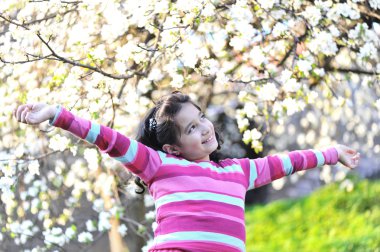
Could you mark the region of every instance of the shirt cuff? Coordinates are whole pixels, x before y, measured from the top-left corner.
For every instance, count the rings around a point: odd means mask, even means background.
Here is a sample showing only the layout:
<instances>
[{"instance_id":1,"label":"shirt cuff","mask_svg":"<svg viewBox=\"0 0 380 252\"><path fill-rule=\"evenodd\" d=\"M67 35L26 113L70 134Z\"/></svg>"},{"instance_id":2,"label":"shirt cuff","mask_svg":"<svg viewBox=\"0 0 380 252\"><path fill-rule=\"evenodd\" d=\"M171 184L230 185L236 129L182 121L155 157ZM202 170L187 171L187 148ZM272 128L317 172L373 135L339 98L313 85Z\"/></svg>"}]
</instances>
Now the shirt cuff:
<instances>
[{"instance_id":1,"label":"shirt cuff","mask_svg":"<svg viewBox=\"0 0 380 252\"><path fill-rule=\"evenodd\" d=\"M49 124L50 126L54 126L55 123L61 113L62 109L62 106L60 105L56 105L56 110L54 118L53 118L49 120Z\"/></svg>"},{"instance_id":2,"label":"shirt cuff","mask_svg":"<svg viewBox=\"0 0 380 252\"><path fill-rule=\"evenodd\" d=\"M338 158L338 152L335 147L331 147L326 149L325 149L324 153L323 151L325 158L325 164L327 164L334 165L338 163L339 156Z\"/></svg>"}]
</instances>

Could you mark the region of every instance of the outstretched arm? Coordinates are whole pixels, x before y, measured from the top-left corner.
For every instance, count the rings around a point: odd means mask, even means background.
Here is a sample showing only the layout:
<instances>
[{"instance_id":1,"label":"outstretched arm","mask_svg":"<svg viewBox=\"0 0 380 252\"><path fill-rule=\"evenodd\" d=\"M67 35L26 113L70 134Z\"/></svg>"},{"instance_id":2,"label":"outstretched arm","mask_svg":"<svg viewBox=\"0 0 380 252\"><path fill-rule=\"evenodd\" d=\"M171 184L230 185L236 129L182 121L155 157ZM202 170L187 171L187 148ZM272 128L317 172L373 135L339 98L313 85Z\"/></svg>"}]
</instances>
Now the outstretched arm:
<instances>
[{"instance_id":1,"label":"outstretched arm","mask_svg":"<svg viewBox=\"0 0 380 252\"><path fill-rule=\"evenodd\" d=\"M338 145L321 151L315 150L310 150L292 151L287 154L277 155L273 155L262 158L247 160L243 166L248 179L248 189L256 188L262 186L282 177L290 175L298 171L306 170L322 166L326 164L333 165L339 161L344 165L350 168L356 168L360 158L360 154L354 150L344 145Z\"/></svg>"},{"instance_id":2,"label":"outstretched arm","mask_svg":"<svg viewBox=\"0 0 380 252\"><path fill-rule=\"evenodd\" d=\"M36 125L41 123L47 120L54 118L56 111L56 107L54 106L42 103L34 103L30 104L25 104L20 106L16 108L13 112L14 117L20 122L32 125Z\"/></svg>"},{"instance_id":3,"label":"outstretched arm","mask_svg":"<svg viewBox=\"0 0 380 252\"><path fill-rule=\"evenodd\" d=\"M54 106L42 103L35 103L33 104L27 104L19 106L14 112L14 115L19 122L34 125L41 123L48 120L51 125L61 128L70 132L74 135L91 143L97 145L101 151L107 153L112 157L119 161L133 173L137 175L147 182L154 176L161 162L158 153L154 150L134 140L129 138L110 128L84 119L76 116L69 111L60 106Z\"/></svg>"},{"instance_id":4,"label":"outstretched arm","mask_svg":"<svg viewBox=\"0 0 380 252\"><path fill-rule=\"evenodd\" d=\"M351 169L356 168L358 165L360 158L360 153L355 150L344 145L339 145L335 146L336 151L337 149L338 155L338 161L347 167Z\"/></svg>"}]
</instances>

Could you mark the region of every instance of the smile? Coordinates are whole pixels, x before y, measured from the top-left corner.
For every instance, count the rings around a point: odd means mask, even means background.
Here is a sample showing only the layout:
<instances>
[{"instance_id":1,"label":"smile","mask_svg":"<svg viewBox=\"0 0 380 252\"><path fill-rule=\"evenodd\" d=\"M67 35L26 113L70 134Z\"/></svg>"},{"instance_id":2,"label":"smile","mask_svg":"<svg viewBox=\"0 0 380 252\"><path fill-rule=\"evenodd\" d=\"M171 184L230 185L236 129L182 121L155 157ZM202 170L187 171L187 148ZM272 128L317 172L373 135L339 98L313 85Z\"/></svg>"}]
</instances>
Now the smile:
<instances>
[{"instance_id":1,"label":"smile","mask_svg":"<svg viewBox=\"0 0 380 252\"><path fill-rule=\"evenodd\" d=\"M214 138L215 137L211 136L203 142L201 143L203 144L207 143L213 140Z\"/></svg>"}]
</instances>

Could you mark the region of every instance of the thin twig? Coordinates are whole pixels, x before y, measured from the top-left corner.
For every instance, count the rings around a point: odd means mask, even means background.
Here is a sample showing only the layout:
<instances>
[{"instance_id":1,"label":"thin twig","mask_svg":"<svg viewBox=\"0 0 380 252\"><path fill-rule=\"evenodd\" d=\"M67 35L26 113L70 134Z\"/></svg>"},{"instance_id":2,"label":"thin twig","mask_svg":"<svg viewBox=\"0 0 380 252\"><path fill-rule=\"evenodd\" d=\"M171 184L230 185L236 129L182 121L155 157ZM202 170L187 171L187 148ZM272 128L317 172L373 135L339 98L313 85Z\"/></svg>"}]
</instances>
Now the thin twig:
<instances>
[{"instance_id":1,"label":"thin twig","mask_svg":"<svg viewBox=\"0 0 380 252\"><path fill-rule=\"evenodd\" d=\"M127 75L117 75L108 73L101 69L94 67L90 65L83 64L77 61L67 59L57 54L49 44L49 41L46 41L38 31L37 34L36 34L43 44L48 48L51 53L52 58L46 58L46 59L59 61L70 64L70 65L77 66L91 70L95 72L97 72L107 77L114 79L129 79L135 76L136 75L141 76L145 76L145 74L140 72L135 71L131 74ZM4 19L6 21L19 27L21 27L27 30L31 30L28 27L23 24L20 24L12 20L7 18L0 14L0 18ZM50 35L49 39L50 41L51 37Z\"/></svg>"}]
</instances>

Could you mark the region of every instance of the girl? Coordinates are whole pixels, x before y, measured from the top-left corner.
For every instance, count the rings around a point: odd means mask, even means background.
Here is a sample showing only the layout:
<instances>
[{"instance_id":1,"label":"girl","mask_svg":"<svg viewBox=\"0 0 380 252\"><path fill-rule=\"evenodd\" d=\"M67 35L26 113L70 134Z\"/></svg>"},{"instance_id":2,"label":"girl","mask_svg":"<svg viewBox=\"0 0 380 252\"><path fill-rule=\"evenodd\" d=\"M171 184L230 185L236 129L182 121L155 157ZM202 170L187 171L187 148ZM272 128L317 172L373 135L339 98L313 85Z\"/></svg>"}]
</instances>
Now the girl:
<instances>
[{"instance_id":1,"label":"girl","mask_svg":"<svg viewBox=\"0 0 380 252\"><path fill-rule=\"evenodd\" d=\"M20 123L38 124L46 120L52 125L67 130L76 136L96 145L103 151L122 163L133 173L141 178L147 186L155 201L157 227L153 246L148 251L245 251L244 199L246 191L269 183L274 180L301 170L309 169L327 164L335 164L339 161L351 169L358 165L360 154L341 144L321 151L313 150L294 151L284 155L276 155L255 159L226 159L218 161L215 156L215 151L220 148L220 139L212 124L205 116L199 107L190 100L189 96L176 92L164 97L149 111L140 125L138 136L139 141L133 140L107 127L80 118L63 108L40 103L21 105L15 110L14 115Z\"/></svg>"}]
</instances>

